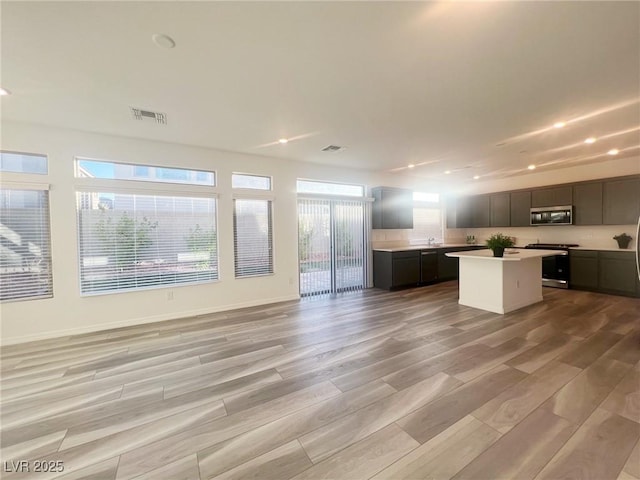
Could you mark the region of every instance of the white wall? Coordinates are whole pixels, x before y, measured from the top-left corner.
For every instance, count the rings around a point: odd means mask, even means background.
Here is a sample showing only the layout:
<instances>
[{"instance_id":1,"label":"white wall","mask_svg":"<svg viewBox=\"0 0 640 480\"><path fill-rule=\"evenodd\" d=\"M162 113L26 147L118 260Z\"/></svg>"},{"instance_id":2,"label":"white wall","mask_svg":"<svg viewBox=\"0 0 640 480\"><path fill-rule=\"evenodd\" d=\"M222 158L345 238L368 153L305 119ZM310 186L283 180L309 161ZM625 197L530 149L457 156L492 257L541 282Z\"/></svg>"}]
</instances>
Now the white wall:
<instances>
[{"instance_id":1,"label":"white wall","mask_svg":"<svg viewBox=\"0 0 640 480\"><path fill-rule=\"evenodd\" d=\"M179 317L298 298L296 181L298 177L374 185L393 184L396 180L362 171L331 167L258 156L239 154L174 144L154 142L18 123L2 122L2 150L46 154L49 160L49 174L40 181L50 184L51 241L53 262L54 296L50 299L5 303L0 306L2 343L7 344ZM219 185L218 222L220 261L220 279L217 283L164 288L142 291L81 297L79 293L78 246L76 230L74 160L76 156L154 165L216 170ZM234 171L273 176L274 196L274 276L234 279L233 258L231 175ZM174 295L174 300L167 300L170 289Z\"/></svg>"}]
</instances>

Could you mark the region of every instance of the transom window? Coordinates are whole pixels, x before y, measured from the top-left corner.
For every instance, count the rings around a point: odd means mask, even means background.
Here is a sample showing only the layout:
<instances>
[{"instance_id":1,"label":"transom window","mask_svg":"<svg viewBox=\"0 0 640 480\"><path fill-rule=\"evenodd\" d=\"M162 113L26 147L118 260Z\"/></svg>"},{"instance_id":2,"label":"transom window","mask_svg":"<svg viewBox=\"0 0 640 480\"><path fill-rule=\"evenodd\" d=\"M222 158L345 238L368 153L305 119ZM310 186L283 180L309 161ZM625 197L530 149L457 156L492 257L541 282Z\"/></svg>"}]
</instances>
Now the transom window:
<instances>
[{"instance_id":1,"label":"transom window","mask_svg":"<svg viewBox=\"0 0 640 480\"><path fill-rule=\"evenodd\" d=\"M78 158L76 166L76 176L83 178L91 178L121 180L133 180L138 181L212 186L216 186L215 173L216 172L142 165Z\"/></svg>"},{"instance_id":2,"label":"transom window","mask_svg":"<svg viewBox=\"0 0 640 480\"><path fill-rule=\"evenodd\" d=\"M271 177L245 174L234 173L232 176L232 188L243 188L247 189L268 190L272 190L271 181Z\"/></svg>"},{"instance_id":3,"label":"transom window","mask_svg":"<svg viewBox=\"0 0 640 480\"><path fill-rule=\"evenodd\" d=\"M336 183L307 180L298 180L297 181L297 193L318 194L324 194L348 196L360 197L364 197L364 186L360 185L356 185Z\"/></svg>"},{"instance_id":4,"label":"transom window","mask_svg":"<svg viewBox=\"0 0 640 480\"><path fill-rule=\"evenodd\" d=\"M41 174L46 175L48 172L48 164L47 157L43 155L11 152L0 152L0 171L5 172L36 174Z\"/></svg>"}]
</instances>

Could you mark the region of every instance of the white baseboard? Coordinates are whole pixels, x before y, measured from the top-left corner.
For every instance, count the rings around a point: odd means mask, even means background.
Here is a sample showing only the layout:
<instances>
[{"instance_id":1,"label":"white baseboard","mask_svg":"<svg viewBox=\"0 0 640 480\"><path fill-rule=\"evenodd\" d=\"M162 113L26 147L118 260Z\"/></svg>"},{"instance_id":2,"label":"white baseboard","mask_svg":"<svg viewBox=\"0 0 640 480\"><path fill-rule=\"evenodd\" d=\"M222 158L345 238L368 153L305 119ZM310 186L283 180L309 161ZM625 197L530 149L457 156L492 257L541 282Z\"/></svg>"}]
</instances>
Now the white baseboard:
<instances>
[{"instance_id":1,"label":"white baseboard","mask_svg":"<svg viewBox=\"0 0 640 480\"><path fill-rule=\"evenodd\" d=\"M187 318L197 316L244 308L290 301L299 299L300 295L289 295L263 300L256 300L221 306L173 313L162 314L118 321L62 330L58 330L35 334L0 339L0 345L6 346L35 341L96 332L124 327L127 327L183 318Z\"/></svg>"}]
</instances>

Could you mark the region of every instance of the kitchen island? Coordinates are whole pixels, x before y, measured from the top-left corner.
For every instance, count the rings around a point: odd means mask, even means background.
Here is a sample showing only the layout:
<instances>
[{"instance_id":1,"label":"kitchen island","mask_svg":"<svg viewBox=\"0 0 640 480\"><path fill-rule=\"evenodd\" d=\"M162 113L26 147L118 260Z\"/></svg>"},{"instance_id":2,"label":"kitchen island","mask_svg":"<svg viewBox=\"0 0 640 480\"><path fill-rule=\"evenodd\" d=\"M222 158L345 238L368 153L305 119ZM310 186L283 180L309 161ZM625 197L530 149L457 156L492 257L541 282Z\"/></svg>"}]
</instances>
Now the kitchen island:
<instances>
[{"instance_id":1,"label":"kitchen island","mask_svg":"<svg viewBox=\"0 0 640 480\"><path fill-rule=\"evenodd\" d=\"M542 257L557 255L558 251L550 250L541 250L507 249L503 257L494 257L491 250L484 250L455 252L447 253L446 256L459 258L459 304L502 314L516 310L543 300L542 293Z\"/></svg>"}]
</instances>

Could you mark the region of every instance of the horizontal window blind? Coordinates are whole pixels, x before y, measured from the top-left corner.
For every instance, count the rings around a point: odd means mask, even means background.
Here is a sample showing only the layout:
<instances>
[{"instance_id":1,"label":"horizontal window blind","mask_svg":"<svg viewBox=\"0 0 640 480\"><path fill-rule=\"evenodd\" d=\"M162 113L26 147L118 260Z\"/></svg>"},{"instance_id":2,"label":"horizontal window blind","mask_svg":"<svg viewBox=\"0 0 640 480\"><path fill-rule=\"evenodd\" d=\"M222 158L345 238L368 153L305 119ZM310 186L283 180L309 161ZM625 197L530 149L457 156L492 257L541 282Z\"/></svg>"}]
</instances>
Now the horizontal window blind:
<instances>
[{"instance_id":1,"label":"horizontal window blind","mask_svg":"<svg viewBox=\"0 0 640 480\"><path fill-rule=\"evenodd\" d=\"M234 241L235 263L235 274L236 278L269 274L273 273L272 224L272 202L268 200L246 199L234 199Z\"/></svg>"},{"instance_id":2,"label":"horizontal window blind","mask_svg":"<svg viewBox=\"0 0 640 480\"><path fill-rule=\"evenodd\" d=\"M0 190L0 300L7 301L52 297L52 275L50 249L49 206L48 192L43 190L4 189Z\"/></svg>"},{"instance_id":3,"label":"horizontal window blind","mask_svg":"<svg viewBox=\"0 0 640 480\"><path fill-rule=\"evenodd\" d=\"M439 207L425 206L414 206L413 213L413 218L414 226L410 233L410 239L418 241L428 241L429 238L433 238L436 241L440 242L443 238L443 231L442 212Z\"/></svg>"},{"instance_id":4,"label":"horizontal window blind","mask_svg":"<svg viewBox=\"0 0 640 480\"><path fill-rule=\"evenodd\" d=\"M97 192L77 192L77 197L80 255L81 291L88 294L167 286L177 284L214 281L218 279L218 263L216 213L216 199L192 197Z\"/></svg>"}]
</instances>

